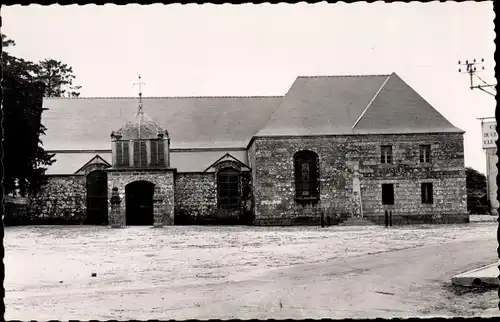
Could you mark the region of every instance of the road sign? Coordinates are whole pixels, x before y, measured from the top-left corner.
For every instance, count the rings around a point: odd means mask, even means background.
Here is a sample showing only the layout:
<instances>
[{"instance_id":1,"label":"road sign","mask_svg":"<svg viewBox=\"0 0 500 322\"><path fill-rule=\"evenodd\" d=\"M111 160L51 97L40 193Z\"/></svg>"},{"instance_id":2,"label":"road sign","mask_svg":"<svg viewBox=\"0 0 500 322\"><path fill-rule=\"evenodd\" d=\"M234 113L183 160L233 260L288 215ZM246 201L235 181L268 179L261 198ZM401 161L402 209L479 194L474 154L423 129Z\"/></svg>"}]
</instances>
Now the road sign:
<instances>
[{"instance_id":1,"label":"road sign","mask_svg":"<svg viewBox=\"0 0 500 322\"><path fill-rule=\"evenodd\" d=\"M498 139L498 135L496 129L496 121L485 121L483 122L482 123L482 131L483 149L497 148L496 147L496 140Z\"/></svg>"}]
</instances>

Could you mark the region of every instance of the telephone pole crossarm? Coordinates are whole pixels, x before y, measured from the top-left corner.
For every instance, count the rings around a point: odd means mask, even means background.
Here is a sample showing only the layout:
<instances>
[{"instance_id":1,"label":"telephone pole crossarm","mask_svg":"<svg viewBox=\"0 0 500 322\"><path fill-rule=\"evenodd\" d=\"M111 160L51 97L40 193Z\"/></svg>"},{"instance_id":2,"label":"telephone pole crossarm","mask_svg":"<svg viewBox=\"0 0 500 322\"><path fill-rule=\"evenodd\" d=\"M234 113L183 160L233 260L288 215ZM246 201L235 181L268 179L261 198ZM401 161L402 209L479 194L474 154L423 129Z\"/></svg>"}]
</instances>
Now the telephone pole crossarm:
<instances>
[{"instance_id":1,"label":"telephone pole crossarm","mask_svg":"<svg viewBox=\"0 0 500 322\"><path fill-rule=\"evenodd\" d=\"M479 69L484 71L484 66L480 66L485 61L482 58L480 62L473 59L472 61L466 60L465 63L458 61L459 66L464 66L466 69L459 68L459 72L469 74L470 78L470 90L478 89L483 91L493 96L497 95L489 91L484 88L493 87L496 92L496 84L489 84L477 75L477 67L483 67ZM474 76L480 80L485 84L479 85L474 85Z\"/></svg>"}]
</instances>

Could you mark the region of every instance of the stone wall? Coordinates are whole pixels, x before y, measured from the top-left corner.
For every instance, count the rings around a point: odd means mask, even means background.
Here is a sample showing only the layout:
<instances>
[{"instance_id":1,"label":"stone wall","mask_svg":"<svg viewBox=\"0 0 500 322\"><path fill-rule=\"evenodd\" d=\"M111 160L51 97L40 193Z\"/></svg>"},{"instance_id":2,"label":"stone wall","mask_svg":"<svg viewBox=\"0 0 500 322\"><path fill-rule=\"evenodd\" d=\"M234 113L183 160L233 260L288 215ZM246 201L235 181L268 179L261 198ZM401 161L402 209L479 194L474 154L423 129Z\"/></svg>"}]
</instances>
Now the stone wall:
<instances>
[{"instance_id":1,"label":"stone wall","mask_svg":"<svg viewBox=\"0 0 500 322\"><path fill-rule=\"evenodd\" d=\"M176 201L175 208L175 214L180 223L191 221L201 217L211 217L216 215L217 207L217 189L215 173L177 173L175 179L175 197Z\"/></svg>"},{"instance_id":2,"label":"stone wall","mask_svg":"<svg viewBox=\"0 0 500 322\"><path fill-rule=\"evenodd\" d=\"M347 184L352 180L351 175L352 171L348 166L345 157L348 150L348 137L342 137L331 138L325 137L307 137L305 138L285 138L256 139L250 148L249 159L254 175L253 187L255 198L255 224L305 224L309 222L313 224L320 224L321 213L333 216L342 216L349 212L352 204L350 198L353 185ZM318 203L309 205L300 204L295 201L294 168L293 155L300 150L311 150L319 155L320 199Z\"/></svg>"},{"instance_id":3,"label":"stone wall","mask_svg":"<svg viewBox=\"0 0 500 322\"><path fill-rule=\"evenodd\" d=\"M71 176L49 176L47 183L41 189L39 193L29 198L28 211L29 218L22 220L18 224L24 223L27 224L82 224L86 218L86 185L85 176L73 175Z\"/></svg>"},{"instance_id":4,"label":"stone wall","mask_svg":"<svg viewBox=\"0 0 500 322\"><path fill-rule=\"evenodd\" d=\"M239 209L228 211L218 209L217 182L217 176L216 172L204 173L177 173L175 179L175 209L176 223L181 224L252 224L253 220L251 184L251 174L247 171L242 171L240 179L241 187L241 201Z\"/></svg>"},{"instance_id":5,"label":"stone wall","mask_svg":"<svg viewBox=\"0 0 500 322\"><path fill-rule=\"evenodd\" d=\"M421 218L421 222L467 222L465 176L462 134L416 134L410 135L333 136L292 138L256 138L249 149L249 160L254 176L253 188L255 196L255 224L303 224L307 222L319 224L322 215L342 219L360 212L366 217L378 222L385 215L381 199L381 183L395 183L395 203L392 216ZM293 155L300 150L311 150L319 155L320 200L316 204L302 205L295 200L294 170ZM434 186L434 204L429 206L421 203L421 182L432 182ZM380 145L393 145L393 164L380 164ZM419 144L430 144L432 153L430 165L419 163ZM362 196L362 207L357 211L355 195L356 181L359 182L359 191Z\"/></svg>"},{"instance_id":6,"label":"stone wall","mask_svg":"<svg viewBox=\"0 0 500 322\"><path fill-rule=\"evenodd\" d=\"M120 198L121 199L119 217L111 216L111 203L109 203L108 213L110 214L109 222L111 226L125 226L126 222L125 209L126 211L125 189L126 185L135 181L147 181L155 185L153 198L154 206L154 226L170 225L174 225L174 207L175 203L174 192L174 169L157 170L141 169L128 170L114 169L107 169L108 179L108 196L111 197L112 187L117 187Z\"/></svg>"}]
</instances>

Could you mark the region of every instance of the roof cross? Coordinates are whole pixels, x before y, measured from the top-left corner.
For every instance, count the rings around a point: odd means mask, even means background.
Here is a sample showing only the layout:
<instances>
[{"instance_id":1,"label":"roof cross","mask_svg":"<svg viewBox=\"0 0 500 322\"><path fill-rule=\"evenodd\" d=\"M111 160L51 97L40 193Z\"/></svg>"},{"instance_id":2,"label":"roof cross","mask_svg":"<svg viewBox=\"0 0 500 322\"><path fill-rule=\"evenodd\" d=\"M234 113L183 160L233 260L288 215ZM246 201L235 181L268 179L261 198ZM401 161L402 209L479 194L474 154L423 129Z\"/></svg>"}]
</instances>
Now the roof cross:
<instances>
[{"instance_id":1,"label":"roof cross","mask_svg":"<svg viewBox=\"0 0 500 322\"><path fill-rule=\"evenodd\" d=\"M141 77L142 76L138 75L138 83L133 83L134 86L138 85L139 87L139 105L138 112L141 113L142 113L142 85L146 84L142 82L141 81Z\"/></svg>"}]
</instances>

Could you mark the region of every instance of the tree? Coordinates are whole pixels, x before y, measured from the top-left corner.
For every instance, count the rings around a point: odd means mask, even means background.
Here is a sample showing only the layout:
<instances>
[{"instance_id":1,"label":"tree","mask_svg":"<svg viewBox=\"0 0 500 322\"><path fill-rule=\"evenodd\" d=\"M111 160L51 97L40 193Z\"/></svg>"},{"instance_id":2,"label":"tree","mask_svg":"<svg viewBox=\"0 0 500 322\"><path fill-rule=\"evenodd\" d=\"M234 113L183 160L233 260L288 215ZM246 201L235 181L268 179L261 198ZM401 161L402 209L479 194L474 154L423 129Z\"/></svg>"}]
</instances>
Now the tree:
<instances>
[{"instance_id":1,"label":"tree","mask_svg":"<svg viewBox=\"0 0 500 322\"><path fill-rule=\"evenodd\" d=\"M15 46L15 42L2 34L2 38L3 90L3 131L4 136L3 151L4 178L3 185L7 193L13 191L15 179L19 179L19 187L22 195L36 192L46 180L45 173L46 167L54 162L54 154L47 153L43 148L40 137L44 135L46 129L41 123L41 117L43 110L42 103L44 95L55 96L71 95L78 96L77 88L70 89L74 78L71 67L51 59L44 60L38 64L10 55L4 49Z\"/></svg>"},{"instance_id":2,"label":"tree","mask_svg":"<svg viewBox=\"0 0 500 322\"><path fill-rule=\"evenodd\" d=\"M474 213L485 213L486 210L489 211L489 206L488 202L486 177L485 175L470 167L466 167L466 177L467 199L467 208L469 212Z\"/></svg>"},{"instance_id":3,"label":"tree","mask_svg":"<svg viewBox=\"0 0 500 322\"><path fill-rule=\"evenodd\" d=\"M45 128L41 125L42 103L44 86L39 82L31 82L25 80L5 69L3 77L4 98L3 102L4 120L3 125L5 134L3 144L4 152L4 167L5 171L4 186L7 191L13 191L15 178L19 180L19 186L22 195L34 192L45 182L45 166L52 164L54 155L46 153L41 145L40 136L44 134Z\"/></svg>"},{"instance_id":4,"label":"tree","mask_svg":"<svg viewBox=\"0 0 500 322\"><path fill-rule=\"evenodd\" d=\"M36 71L38 80L42 81L45 85L45 91L44 96L49 97L77 97L80 95L79 90L82 86L73 86L73 81L75 77L73 73L72 67L59 61L52 59L46 59L38 63Z\"/></svg>"},{"instance_id":5,"label":"tree","mask_svg":"<svg viewBox=\"0 0 500 322\"><path fill-rule=\"evenodd\" d=\"M45 92L43 93L45 97L78 97L81 86L72 85L75 78L72 67L59 61L52 59L45 59L37 63L30 62L10 55L6 52L2 51L2 58L5 69L11 70L14 74L23 79L33 81L41 81L45 86ZM5 48L13 47L17 44L2 33L2 47Z\"/></svg>"}]
</instances>

